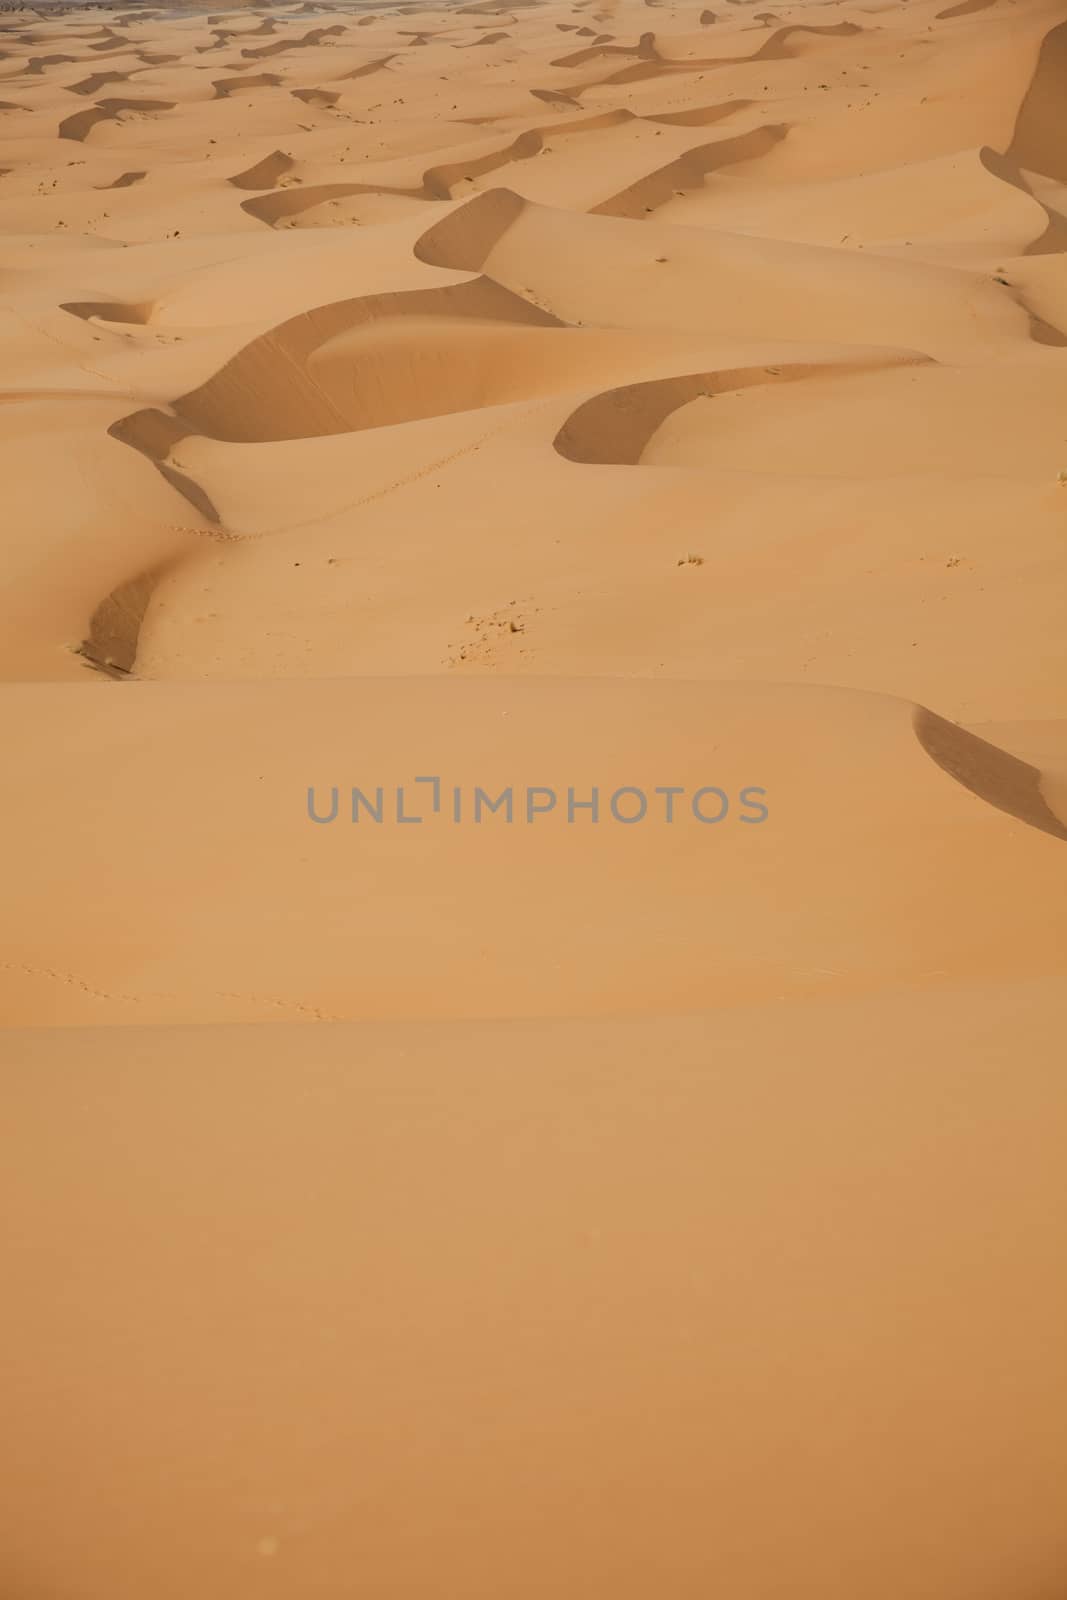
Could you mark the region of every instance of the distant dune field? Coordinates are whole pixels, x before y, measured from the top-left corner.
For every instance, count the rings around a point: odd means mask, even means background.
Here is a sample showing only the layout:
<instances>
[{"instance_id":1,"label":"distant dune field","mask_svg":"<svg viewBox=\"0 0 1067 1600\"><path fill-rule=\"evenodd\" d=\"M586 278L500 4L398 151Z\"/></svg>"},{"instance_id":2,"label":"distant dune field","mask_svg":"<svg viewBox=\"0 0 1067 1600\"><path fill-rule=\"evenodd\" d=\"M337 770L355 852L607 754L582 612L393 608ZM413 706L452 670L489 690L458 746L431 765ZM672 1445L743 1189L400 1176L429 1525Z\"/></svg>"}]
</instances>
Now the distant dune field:
<instances>
[{"instance_id":1,"label":"distant dune field","mask_svg":"<svg viewBox=\"0 0 1067 1600\"><path fill-rule=\"evenodd\" d=\"M6 1457L0 1471L0 1600L1057 1600L1064 1592L1067 910L1067 8L1062 0L576 0L451 5L49 6L0 16L0 1088L9 1133L0 1186Z\"/></svg>"}]
</instances>

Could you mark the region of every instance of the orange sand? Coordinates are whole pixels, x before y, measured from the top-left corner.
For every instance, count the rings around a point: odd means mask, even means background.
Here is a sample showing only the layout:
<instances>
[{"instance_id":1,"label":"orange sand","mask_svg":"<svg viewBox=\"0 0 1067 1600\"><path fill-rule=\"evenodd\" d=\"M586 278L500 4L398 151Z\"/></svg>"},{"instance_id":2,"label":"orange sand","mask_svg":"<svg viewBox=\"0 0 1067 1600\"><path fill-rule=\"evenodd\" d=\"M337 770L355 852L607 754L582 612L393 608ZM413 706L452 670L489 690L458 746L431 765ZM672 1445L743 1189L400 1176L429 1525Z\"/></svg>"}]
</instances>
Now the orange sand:
<instances>
[{"instance_id":1,"label":"orange sand","mask_svg":"<svg viewBox=\"0 0 1067 1600\"><path fill-rule=\"evenodd\" d=\"M183 7L9 11L0 18L0 885L0 1078L9 1129L0 1187L5 1459L0 1467L0 1600L940 1600L1054 1600L1067 1569L1067 1207L1063 1203L1067 909L1067 9L1062 0L712 0L521 0L516 6L262 4L214 13ZM383 821L350 821L352 787L382 798ZM617 820L611 795L650 800L640 823ZM475 788L516 806L474 822ZM759 792L767 819L750 827L741 792ZM528 791L557 800L526 820Z\"/></svg>"}]
</instances>

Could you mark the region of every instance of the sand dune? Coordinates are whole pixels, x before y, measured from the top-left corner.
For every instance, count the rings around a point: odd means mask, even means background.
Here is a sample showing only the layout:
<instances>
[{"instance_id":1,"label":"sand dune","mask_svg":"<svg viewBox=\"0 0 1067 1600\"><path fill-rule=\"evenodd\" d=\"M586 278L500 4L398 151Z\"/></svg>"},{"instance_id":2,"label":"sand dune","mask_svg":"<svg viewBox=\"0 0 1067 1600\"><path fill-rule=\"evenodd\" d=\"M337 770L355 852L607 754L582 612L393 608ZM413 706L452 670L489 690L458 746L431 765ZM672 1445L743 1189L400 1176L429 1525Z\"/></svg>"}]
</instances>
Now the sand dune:
<instances>
[{"instance_id":1,"label":"sand dune","mask_svg":"<svg viewBox=\"0 0 1067 1600\"><path fill-rule=\"evenodd\" d=\"M760 394L730 383L738 404L727 407L702 403L715 393L693 397L687 408L673 411L644 449L643 462L700 465L711 451L722 451L732 470L783 473L792 477L838 475L880 479L919 474L996 474L1025 476L1058 448L1063 387L1059 374L1036 371L984 386L973 373L929 367L896 369L859 376L840 368L806 391L808 405L800 417L794 404L782 405L769 384ZM1025 439L1004 439L1003 416L1005 405L1022 407L1035 416L1035 431Z\"/></svg>"},{"instance_id":2,"label":"sand dune","mask_svg":"<svg viewBox=\"0 0 1067 1600\"><path fill-rule=\"evenodd\" d=\"M983 343L1010 339L1013 348L1028 338L1029 322L1003 285L983 274L970 277L967 302L959 301L960 273L920 261L755 238L747 235L656 225L654 234L636 218L584 217L522 202L517 195L501 190L481 196L442 220L418 239L415 254L432 265L488 274L507 287L528 289L567 321L698 329L738 340L771 336L795 343L798 334L835 341L903 346L943 359L970 362ZM789 290L804 295L804 322L798 330ZM582 275L566 272L567 251L582 251ZM657 279L670 293L650 292Z\"/></svg>"},{"instance_id":3,"label":"sand dune","mask_svg":"<svg viewBox=\"0 0 1067 1600\"><path fill-rule=\"evenodd\" d=\"M1067 156L1063 139L1064 97L1067 92L1067 22L1051 30L1043 42L1039 59L1031 84L1019 112L1011 145L1006 154L1023 168L1067 183Z\"/></svg>"},{"instance_id":4,"label":"sand dune","mask_svg":"<svg viewBox=\"0 0 1067 1600\"><path fill-rule=\"evenodd\" d=\"M117 119L123 112L144 115L149 113L173 110L172 101L127 99L113 97L101 100L90 110L72 115L61 122L57 131L59 138L81 141L86 139L92 130L100 123Z\"/></svg>"},{"instance_id":5,"label":"sand dune","mask_svg":"<svg viewBox=\"0 0 1067 1600\"><path fill-rule=\"evenodd\" d=\"M1062 1582L1063 1070L1067 933L1067 20L1063 0L731 0L710 10L666 0L438 4L89 7L43 3L0 16L0 714L0 1072L13 1135L2 1179L8 1465L0 1468L0 1593L15 1600L396 1596L398 1600L763 1600L775 1593L830 1600L1049 1600Z\"/></svg>"},{"instance_id":6,"label":"sand dune","mask_svg":"<svg viewBox=\"0 0 1067 1600\"><path fill-rule=\"evenodd\" d=\"M701 188L708 174L735 163L757 160L787 134L786 127L770 125L733 139L726 139L690 151L674 162L646 176L617 195L593 208L592 214L637 218L655 211L668 199L688 189Z\"/></svg>"},{"instance_id":7,"label":"sand dune","mask_svg":"<svg viewBox=\"0 0 1067 1600\"><path fill-rule=\"evenodd\" d=\"M319 308L273 330L243 351L205 386L172 402L173 413L199 431L238 443L339 433L466 408L476 389L492 382L488 372L495 360L503 364L499 376L505 382L513 351L510 342L494 358L486 345L469 364L457 360L467 339L491 341L500 328L558 328L558 320L487 280L472 280L449 288L375 297ZM143 432L138 415L118 423L112 431L129 442L140 442ZM378 347L365 338L349 353L347 341L369 327ZM387 372L393 350L401 369L392 385ZM458 347L448 336L453 319L460 319ZM439 369L431 378L423 369L425 364ZM435 352L434 339L445 343ZM390 332L376 333L381 324ZM411 332L403 325L413 319Z\"/></svg>"},{"instance_id":8,"label":"sand dune","mask_svg":"<svg viewBox=\"0 0 1067 1600\"><path fill-rule=\"evenodd\" d=\"M28 1161L4 1164L3 1204L45 1258L78 1263L61 1287L26 1248L12 1261L3 1343L14 1376L10 1426L38 1444L10 1490L9 1564L56 1592L92 1592L82 1573L116 1573L131 1593L307 1587L340 1597L354 1565L410 1596L438 1596L444 1573L463 1594L488 1600L505 1571L521 1600L549 1593L700 1596L710 1586L767 1593L787 1566L815 1591L891 1596L907 1571L919 1597L1056 1590L1063 1448L1048 1415L1059 1377L1061 1234L1049 1213L1065 1126L1062 1079L1041 1056L1062 1015L1063 982L1035 981L854 1002L739 1008L712 1018L424 1024L247 1025L189 1030L136 1028L17 1032L7 1095ZM114 1445L87 1489L78 1468L103 1430ZM78 1580L54 1529L57 1499L80 1556ZM878 1438L863 1471L857 1428ZM1005 1371L1025 1325L1028 1358ZM410 1538L410 1511L426 1505L421 1538ZM49 1403L58 1368L67 1405Z\"/></svg>"},{"instance_id":9,"label":"sand dune","mask_svg":"<svg viewBox=\"0 0 1067 1600\"><path fill-rule=\"evenodd\" d=\"M590 464L635 465L666 459L675 464L688 464L680 451L665 454L659 439L677 413L686 411L696 402L725 396L738 397L747 389L847 373L850 368L828 360L821 364L796 363L783 366L761 366L690 374L651 381L598 394L569 417L554 441L554 448L569 460ZM731 451L730 464L746 465ZM861 370L865 363L858 357L853 370ZM777 440L770 448L778 460ZM795 406L788 406L790 416L795 420Z\"/></svg>"},{"instance_id":10,"label":"sand dune","mask_svg":"<svg viewBox=\"0 0 1067 1600\"><path fill-rule=\"evenodd\" d=\"M160 697L140 683L119 691L9 688L6 700L9 749L22 782L4 787L12 840L22 837L25 805L52 837L48 868L75 889L60 942L40 893L41 866L18 851L5 862L7 896L27 939L25 960L5 972L5 1008L14 1023L33 1022L44 1002L60 1024L256 1020L274 1013L328 1017L577 1015L673 1011L831 990L845 994L980 976L1055 971L1067 928L1065 825L1041 798L1039 773L1016 758L904 703L839 691L591 682L452 683L438 679L167 690L172 714L160 720ZM33 751L39 716L57 719L64 765L78 754L82 823L98 846L87 859L79 831L62 832L65 787L51 780L58 754ZM213 814L199 817L195 854L154 857L149 841L193 813L204 772L212 773ZM453 789L458 782L463 807L512 787L516 813L456 825ZM608 798L626 784L655 806L636 827L614 818ZM104 944L91 940L105 880L125 919ZM352 821L351 786L388 796L390 814ZM412 846L392 819L396 784L407 784L406 814L426 817ZM103 777L117 754L123 748L125 807L114 812ZM583 800L603 789L604 822L567 814L567 790ZM441 813L404 765L413 749L420 768L441 777ZM357 761L331 754L338 721L361 728ZM672 825L654 786L665 773L683 795ZM750 786L776 820L752 826L741 794ZM738 908L730 922L705 920L710 891ZM524 915L497 915L501 870ZM556 807L529 814L531 786L559 794ZM994 882L999 909L995 928L979 914ZM360 893L335 903L336 884L359 880ZM714 751L691 737L694 727L715 728ZM415 929L407 914L415 894L427 910ZM617 803L630 819L641 805L631 792ZM299 947L280 933L285 923L301 928ZM695 814L688 797L711 785ZM495 927L493 951L483 948L486 924ZM224 870L227 896L211 887Z\"/></svg>"}]
</instances>

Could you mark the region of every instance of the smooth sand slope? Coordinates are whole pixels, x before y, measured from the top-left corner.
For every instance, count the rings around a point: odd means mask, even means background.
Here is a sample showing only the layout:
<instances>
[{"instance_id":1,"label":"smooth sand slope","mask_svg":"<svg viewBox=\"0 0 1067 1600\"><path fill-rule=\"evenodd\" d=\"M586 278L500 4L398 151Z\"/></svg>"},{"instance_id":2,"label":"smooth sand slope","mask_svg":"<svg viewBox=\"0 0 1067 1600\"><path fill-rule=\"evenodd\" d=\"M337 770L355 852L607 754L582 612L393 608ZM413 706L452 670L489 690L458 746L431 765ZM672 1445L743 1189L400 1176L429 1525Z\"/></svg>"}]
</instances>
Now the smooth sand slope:
<instances>
[{"instance_id":1,"label":"smooth sand slope","mask_svg":"<svg viewBox=\"0 0 1067 1600\"><path fill-rule=\"evenodd\" d=\"M6 1161L0 1193L25 1245L6 1271L7 1428L21 1454L5 1485L5 1593L61 1595L395 1595L703 1597L709 1593L900 1596L1056 1595L1063 1570L1061 1163L1067 1108L1048 1057L1049 1029L1062 1025L1064 985L1058 979L726 1010L710 1018L418 1024L281 1024L181 1029L68 1029L63 1053L44 1029L15 1034L5 1094L32 1160Z\"/></svg>"},{"instance_id":2,"label":"smooth sand slope","mask_svg":"<svg viewBox=\"0 0 1067 1600\"><path fill-rule=\"evenodd\" d=\"M2 1600L385 1600L768 1600L1053 1600L1063 1586L1067 1212L1062 1200L1067 944L1067 15L1063 0L749 1L555 0L428 7L259 4L214 13L186 6L25 10L0 16L0 1083L10 1131L0 1195L8 1413L0 1490Z\"/></svg>"}]
</instances>

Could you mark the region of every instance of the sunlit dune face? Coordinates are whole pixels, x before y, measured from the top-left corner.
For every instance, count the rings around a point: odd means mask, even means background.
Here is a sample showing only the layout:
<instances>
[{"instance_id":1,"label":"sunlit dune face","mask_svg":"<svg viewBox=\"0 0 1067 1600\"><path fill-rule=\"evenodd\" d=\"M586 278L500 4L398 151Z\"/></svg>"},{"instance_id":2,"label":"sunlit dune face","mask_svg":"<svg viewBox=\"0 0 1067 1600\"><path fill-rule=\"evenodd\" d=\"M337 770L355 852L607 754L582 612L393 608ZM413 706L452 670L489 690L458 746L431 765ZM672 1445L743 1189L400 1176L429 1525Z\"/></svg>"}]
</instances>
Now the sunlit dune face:
<instances>
[{"instance_id":1,"label":"sunlit dune face","mask_svg":"<svg viewBox=\"0 0 1067 1600\"><path fill-rule=\"evenodd\" d=\"M1062 1600L1064 1594L1067 890L1067 21L1049 0L450 0L123 4L0 1L0 1090L7 1134L0 1176L4 1447L0 1470L0 1600Z\"/></svg>"}]
</instances>

